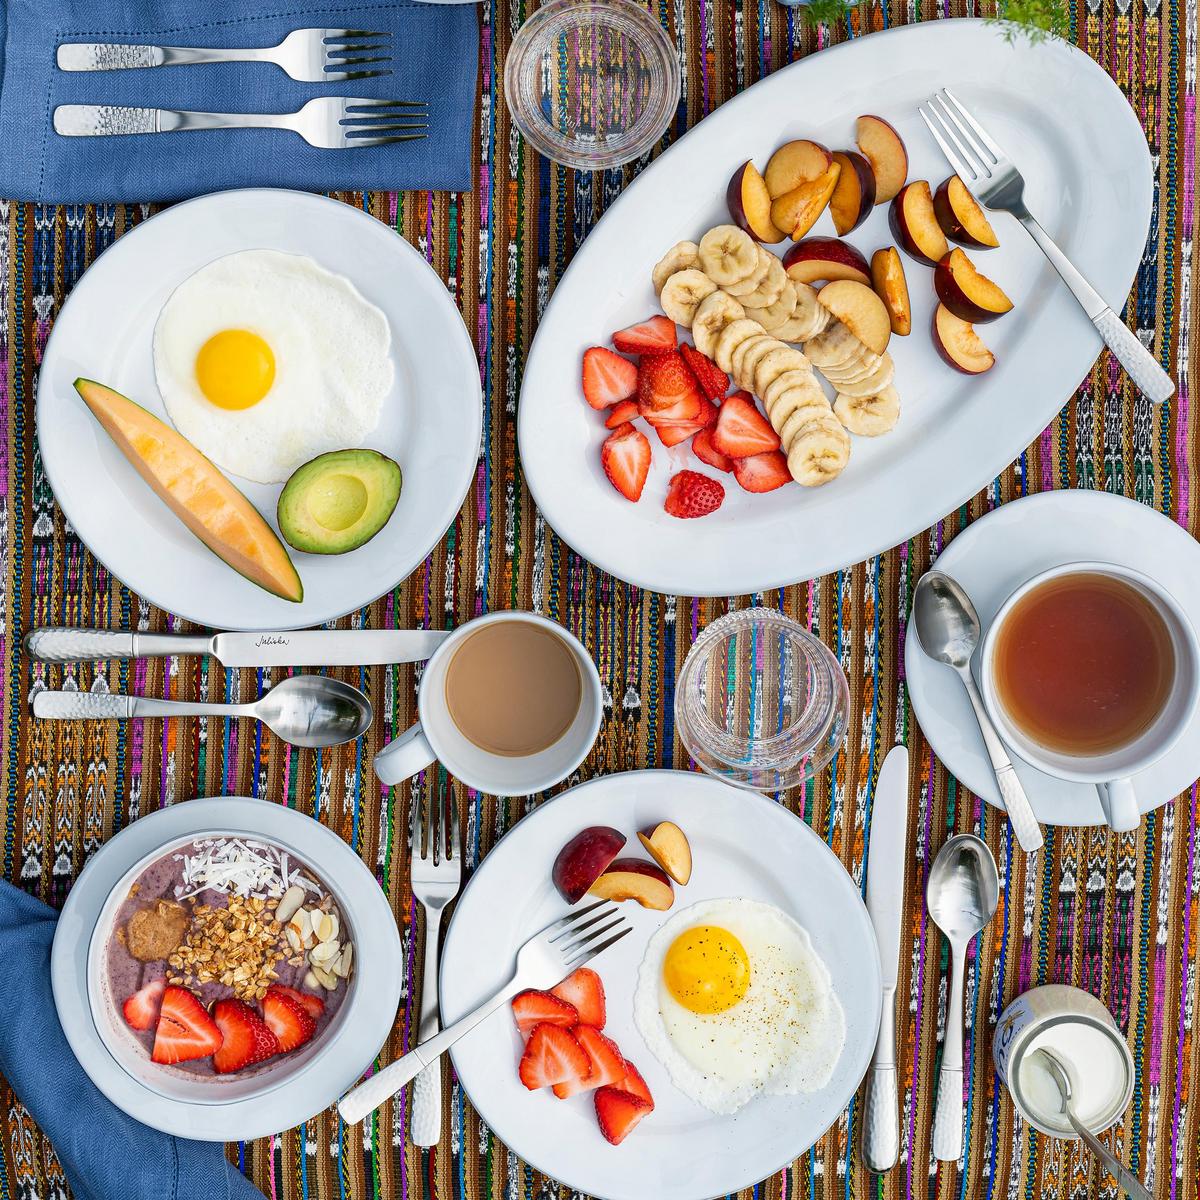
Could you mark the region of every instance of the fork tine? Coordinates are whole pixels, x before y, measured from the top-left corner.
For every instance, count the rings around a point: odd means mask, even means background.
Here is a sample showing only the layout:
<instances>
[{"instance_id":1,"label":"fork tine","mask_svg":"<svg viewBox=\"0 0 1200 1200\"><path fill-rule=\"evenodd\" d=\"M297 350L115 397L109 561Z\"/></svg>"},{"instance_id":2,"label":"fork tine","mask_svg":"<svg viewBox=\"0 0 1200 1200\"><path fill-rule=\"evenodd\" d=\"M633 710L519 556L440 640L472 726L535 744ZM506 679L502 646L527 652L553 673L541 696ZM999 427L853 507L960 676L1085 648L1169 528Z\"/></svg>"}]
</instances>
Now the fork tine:
<instances>
[{"instance_id":1,"label":"fork tine","mask_svg":"<svg viewBox=\"0 0 1200 1200\"><path fill-rule=\"evenodd\" d=\"M326 42L341 40L349 40L369 38L392 38L391 32L343 28L345 29L324 29L322 40Z\"/></svg>"},{"instance_id":2,"label":"fork tine","mask_svg":"<svg viewBox=\"0 0 1200 1200\"><path fill-rule=\"evenodd\" d=\"M450 833L451 839L448 855L449 859L461 858L463 853L458 802L454 802L451 806L451 829Z\"/></svg>"},{"instance_id":3,"label":"fork tine","mask_svg":"<svg viewBox=\"0 0 1200 1200\"><path fill-rule=\"evenodd\" d=\"M934 138L937 142L951 166L965 183L969 177L973 183L978 176L972 163L954 151L940 130L940 122L936 121L936 116L932 117L926 111L925 106L918 109L919 114Z\"/></svg>"},{"instance_id":4,"label":"fork tine","mask_svg":"<svg viewBox=\"0 0 1200 1200\"><path fill-rule=\"evenodd\" d=\"M420 137L427 136L425 133L415 134L414 130L427 130L428 126L424 124L404 125L373 127L365 129L352 129L342 132L347 145L354 146L366 144L376 144L379 138L395 136Z\"/></svg>"},{"instance_id":5,"label":"fork tine","mask_svg":"<svg viewBox=\"0 0 1200 1200\"><path fill-rule=\"evenodd\" d=\"M599 922L618 915L619 911L614 907L600 912L586 921L576 922L562 932L549 939L551 943L564 940L569 941L582 931L587 929ZM584 915L596 906L592 906L580 915Z\"/></svg>"},{"instance_id":6,"label":"fork tine","mask_svg":"<svg viewBox=\"0 0 1200 1200\"><path fill-rule=\"evenodd\" d=\"M403 107L423 107L427 106L427 101L416 101L385 99L344 98L342 102L343 111L347 113L356 113L361 110Z\"/></svg>"},{"instance_id":7,"label":"fork tine","mask_svg":"<svg viewBox=\"0 0 1200 1200\"><path fill-rule=\"evenodd\" d=\"M324 76L324 82L338 82L371 78L393 74L391 69L369 71L335 72L327 70Z\"/></svg>"},{"instance_id":8,"label":"fork tine","mask_svg":"<svg viewBox=\"0 0 1200 1200\"><path fill-rule=\"evenodd\" d=\"M350 44L326 47L324 56L327 62L335 62L346 61L349 56L384 51L384 58L390 58L390 49L386 44L376 43L374 44Z\"/></svg>"},{"instance_id":9,"label":"fork tine","mask_svg":"<svg viewBox=\"0 0 1200 1200\"><path fill-rule=\"evenodd\" d=\"M546 928L549 929L563 929L572 924L580 918L593 912L611 902L605 899L600 899L577 911L570 912ZM614 903L611 911L617 911Z\"/></svg>"},{"instance_id":10,"label":"fork tine","mask_svg":"<svg viewBox=\"0 0 1200 1200\"><path fill-rule=\"evenodd\" d=\"M994 160L998 162L1005 157L1004 150L990 137L982 126L961 103L948 88L943 88L942 93L974 131L983 143L992 153Z\"/></svg>"},{"instance_id":11,"label":"fork tine","mask_svg":"<svg viewBox=\"0 0 1200 1200\"><path fill-rule=\"evenodd\" d=\"M621 931L599 945L587 950L581 955L567 963L568 972L572 971L585 964L620 940L633 930L631 926L627 926Z\"/></svg>"},{"instance_id":12,"label":"fork tine","mask_svg":"<svg viewBox=\"0 0 1200 1200\"><path fill-rule=\"evenodd\" d=\"M609 923L591 932L584 937L561 947L561 952L564 958L575 956L587 946L605 934L626 924L624 916L618 915Z\"/></svg>"},{"instance_id":13,"label":"fork tine","mask_svg":"<svg viewBox=\"0 0 1200 1200\"><path fill-rule=\"evenodd\" d=\"M417 796L413 802L411 854L415 858L424 857L423 838L423 833L421 817L423 804L423 797Z\"/></svg>"},{"instance_id":14,"label":"fork tine","mask_svg":"<svg viewBox=\"0 0 1200 1200\"><path fill-rule=\"evenodd\" d=\"M965 142L970 148L970 152L980 164L979 174L992 176L991 168L999 161L974 138L969 130L941 96L935 96L931 104L948 136L952 138L963 152L967 153ZM934 108L935 103L940 107Z\"/></svg>"},{"instance_id":15,"label":"fork tine","mask_svg":"<svg viewBox=\"0 0 1200 1200\"><path fill-rule=\"evenodd\" d=\"M432 849L435 865L445 860L444 820L445 810L445 797L439 796L431 802L431 809L430 818Z\"/></svg>"},{"instance_id":16,"label":"fork tine","mask_svg":"<svg viewBox=\"0 0 1200 1200\"><path fill-rule=\"evenodd\" d=\"M391 57L386 55L340 59L327 58L325 68L327 73L332 69L352 68L372 63L383 63L391 61Z\"/></svg>"}]
</instances>

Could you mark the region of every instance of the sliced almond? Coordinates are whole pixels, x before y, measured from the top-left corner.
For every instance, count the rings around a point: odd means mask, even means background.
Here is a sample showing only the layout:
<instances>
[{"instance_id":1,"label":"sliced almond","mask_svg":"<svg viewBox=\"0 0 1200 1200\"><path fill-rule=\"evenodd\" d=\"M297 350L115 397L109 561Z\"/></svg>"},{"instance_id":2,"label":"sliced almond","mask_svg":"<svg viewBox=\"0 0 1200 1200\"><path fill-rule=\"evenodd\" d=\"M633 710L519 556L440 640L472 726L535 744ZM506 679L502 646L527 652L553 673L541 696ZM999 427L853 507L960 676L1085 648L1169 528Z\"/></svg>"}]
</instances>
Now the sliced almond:
<instances>
[{"instance_id":1,"label":"sliced almond","mask_svg":"<svg viewBox=\"0 0 1200 1200\"><path fill-rule=\"evenodd\" d=\"M301 906L305 897L305 890L298 885L292 885L284 893L275 910L275 920L286 925Z\"/></svg>"},{"instance_id":2,"label":"sliced almond","mask_svg":"<svg viewBox=\"0 0 1200 1200\"><path fill-rule=\"evenodd\" d=\"M324 989L328 991L336 990L338 983L337 977L332 973L320 967L314 966L312 973Z\"/></svg>"},{"instance_id":3,"label":"sliced almond","mask_svg":"<svg viewBox=\"0 0 1200 1200\"><path fill-rule=\"evenodd\" d=\"M314 916L313 925L313 932L319 942L324 943L335 940L338 934L340 923L336 913L323 913Z\"/></svg>"},{"instance_id":4,"label":"sliced almond","mask_svg":"<svg viewBox=\"0 0 1200 1200\"><path fill-rule=\"evenodd\" d=\"M312 990L316 990L320 985L318 978L313 970L309 970L305 975L303 980L304 986Z\"/></svg>"},{"instance_id":5,"label":"sliced almond","mask_svg":"<svg viewBox=\"0 0 1200 1200\"><path fill-rule=\"evenodd\" d=\"M353 943L347 942L343 947L340 955L334 964L334 973L341 978L348 978L351 974L353 963Z\"/></svg>"},{"instance_id":6,"label":"sliced almond","mask_svg":"<svg viewBox=\"0 0 1200 1200\"><path fill-rule=\"evenodd\" d=\"M333 941L325 941L317 944L309 953L309 961L315 966L328 967L340 954L340 945Z\"/></svg>"}]
</instances>

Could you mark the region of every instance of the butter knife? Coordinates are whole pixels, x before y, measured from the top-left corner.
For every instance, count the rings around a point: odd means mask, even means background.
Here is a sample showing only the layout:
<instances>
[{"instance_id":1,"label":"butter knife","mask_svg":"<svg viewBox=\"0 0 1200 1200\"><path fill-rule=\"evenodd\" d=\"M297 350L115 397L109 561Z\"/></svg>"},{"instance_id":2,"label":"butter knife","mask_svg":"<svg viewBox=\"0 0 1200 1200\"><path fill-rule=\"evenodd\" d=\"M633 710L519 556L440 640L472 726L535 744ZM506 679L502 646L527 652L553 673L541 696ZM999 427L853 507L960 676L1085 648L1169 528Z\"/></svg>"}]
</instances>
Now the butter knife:
<instances>
[{"instance_id":1,"label":"butter knife","mask_svg":"<svg viewBox=\"0 0 1200 1200\"><path fill-rule=\"evenodd\" d=\"M896 1055L896 995L900 941L904 909L905 866L908 858L907 837L909 760L905 745L893 746L884 760L875 789L868 851L866 904L875 930L881 964L882 1006L878 1035L865 1095L862 1147L863 1161L872 1172L881 1173L890 1170L899 1158L899 1123Z\"/></svg>"},{"instance_id":2,"label":"butter knife","mask_svg":"<svg viewBox=\"0 0 1200 1200\"><path fill-rule=\"evenodd\" d=\"M228 667L317 666L362 666L427 660L450 634L434 630L317 630L274 632L224 632L196 635L129 632L59 627L31 629L23 642L29 656L43 661L62 662L182 655L209 655Z\"/></svg>"}]
</instances>

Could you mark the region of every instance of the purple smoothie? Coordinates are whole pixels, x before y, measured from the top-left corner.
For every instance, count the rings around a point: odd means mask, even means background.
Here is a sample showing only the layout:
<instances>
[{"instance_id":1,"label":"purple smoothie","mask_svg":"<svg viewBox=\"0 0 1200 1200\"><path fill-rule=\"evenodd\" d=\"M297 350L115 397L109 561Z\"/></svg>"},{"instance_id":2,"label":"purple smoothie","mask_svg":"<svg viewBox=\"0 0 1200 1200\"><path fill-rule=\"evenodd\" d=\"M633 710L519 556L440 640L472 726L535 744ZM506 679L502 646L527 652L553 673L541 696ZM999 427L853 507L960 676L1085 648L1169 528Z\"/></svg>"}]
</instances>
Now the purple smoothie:
<instances>
[{"instance_id":1,"label":"purple smoothie","mask_svg":"<svg viewBox=\"0 0 1200 1200\"><path fill-rule=\"evenodd\" d=\"M110 1002L115 1008L115 1022L124 1034L135 1041L149 1060L154 1044L154 1026L142 1032L127 1026L121 1010L126 999L148 983L181 973L164 959L142 961L132 955L119 934L139 910L152 908L160 898L180 903L190 912L194 906L207 905L214 909L227 907L231 894L210 886L198 891L185 877L181 856L197 850L197 842L177 846L147 867L131 885L130 893L116 911L106 950L106 982ZM295 966L287 958L296 956L293 947L280 943L286 955L274 964L275 982L320 999L326 1007L316 1020L316 1030L311 1040L295 1052L276 1055L257 1064L229 1074L217 1074L210 1057L167 1066L158 1063L158 1069L212 1078L238 1080L288 1066L319 1042L336 1017L354 979L338 979L334 991L304 984L311 967L307 960ZM215 982L184 982L210 1012L217 1001L236 996L234 988ZM289 866L317 884L325 896L331 892L306 865L291 858ZM267 916L273 911L279 895L266 901ZM178 889L197 893L177 901ZM343 927L338 940L350 941L350 931ZM309 894L303 906L315 905L319 897ZM250 1000L251 1007L262 1014L259 1006Z\"/></svg>"}]
</instances>

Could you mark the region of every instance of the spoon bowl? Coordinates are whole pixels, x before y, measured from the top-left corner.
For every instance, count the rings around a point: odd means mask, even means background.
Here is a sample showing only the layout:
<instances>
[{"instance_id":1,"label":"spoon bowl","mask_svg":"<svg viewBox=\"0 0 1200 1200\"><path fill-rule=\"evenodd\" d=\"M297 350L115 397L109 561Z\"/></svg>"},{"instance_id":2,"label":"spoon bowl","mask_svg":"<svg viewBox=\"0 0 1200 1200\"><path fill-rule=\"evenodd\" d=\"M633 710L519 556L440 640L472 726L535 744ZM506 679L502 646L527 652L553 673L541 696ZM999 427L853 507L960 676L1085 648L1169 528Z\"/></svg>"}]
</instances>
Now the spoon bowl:
<instances>
[{"instance_id":1,"label":"spoon bowl","mask_svg":"<svg viewBox=\"0 0 1200 1200\"><path fill-rule=\"evenodd\" d=\"M979 642L981 629L978 614L965 590L950 576L938 571L929 571L921 577L915 590L913 609L918 641L927 656L960 670L967 667Z\"/></svg>"},{"instance_id":2,"label":"spoon bowl","mask_svg":"<svg viewBox=\"0 0 1200 1200\"><path fill-rule=\"evenodd\" d=\"M999 882L996 863L986 844L973 834L960 834L947 841L934 859L927 886L927 904L932 919L956 948L981 932L991 920L998 906Z\"/></svg>"},{"instance_id":3,"label":"spoon bowl","mask_svg":"<svg viewBox=\"0 0 1200 1200\"><path fill-rule=\"evenodd\" d=\"M372 709L369 699L359 689L328 676L304 675L284 678L254 704L247 706L249 715L257 717L284 741L301 747L324 748L351 741L365 733L372 721Z\"/></svg>"}]
</instances>

